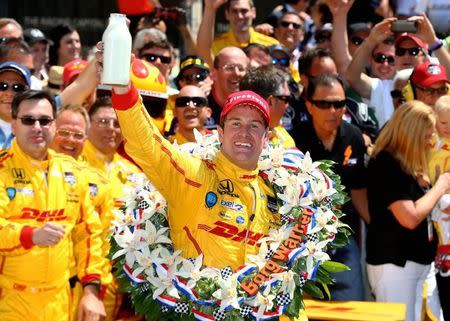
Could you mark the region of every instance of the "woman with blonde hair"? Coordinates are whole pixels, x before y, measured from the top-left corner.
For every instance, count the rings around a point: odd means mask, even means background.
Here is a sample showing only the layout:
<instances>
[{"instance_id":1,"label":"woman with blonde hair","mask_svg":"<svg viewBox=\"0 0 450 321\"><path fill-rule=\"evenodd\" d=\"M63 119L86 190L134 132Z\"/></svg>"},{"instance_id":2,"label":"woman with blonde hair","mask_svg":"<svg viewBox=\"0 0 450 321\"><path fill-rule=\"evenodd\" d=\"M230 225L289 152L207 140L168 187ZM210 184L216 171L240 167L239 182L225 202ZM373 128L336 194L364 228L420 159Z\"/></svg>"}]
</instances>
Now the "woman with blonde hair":
<instances>
[{"instance_id":1,"label":"woman with blonde hair","mask_svg":"<svg viewBox=\"0 0 450 321\"><path fill-rule=\"evenodd\" d=\"M440 198L450 187L450 173L441 174L433 187L429 188L427 160L427 151L433 135L436 120L432 108L418 101L410 101L400 106L380 134L376 142L368 167L368 180L367 185L369 209L371 220L368 227L367 244L367 270L370 285L377 301L406 303L407 312L406 321L420 320L421 296L424 282L432 263L436 249L436 241L429 215Z\"/></svg>"}]
</instances>

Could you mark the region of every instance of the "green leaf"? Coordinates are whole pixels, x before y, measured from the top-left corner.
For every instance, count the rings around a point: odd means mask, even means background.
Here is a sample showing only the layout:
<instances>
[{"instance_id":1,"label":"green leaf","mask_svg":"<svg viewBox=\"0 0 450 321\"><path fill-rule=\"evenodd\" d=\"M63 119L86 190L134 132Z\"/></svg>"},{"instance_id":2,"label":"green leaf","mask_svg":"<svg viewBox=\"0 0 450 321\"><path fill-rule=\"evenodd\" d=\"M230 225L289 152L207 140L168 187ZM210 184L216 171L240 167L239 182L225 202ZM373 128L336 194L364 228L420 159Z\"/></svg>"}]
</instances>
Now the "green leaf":
<instances>
[{"instance_id":1,"label":"green leaf","mask_svg":"<svg viewBox=\"0 0 450 321\"><path fill-rule=\"evenodd\" d=\"M345 271L349 271L350 269L349 267L342 263L333 261L326 261L321 264L321 267L331 273L335 273Z\"/></svg>"},{"instance_id":2,"label":"green leaf","mask_svg":"<svg viewBox=\"0 0 450 321\"><path fill-rule=\"evenodd\" d=\"M303 289L305 292L316 298L323 299L324 297L323 293L321 289L315 285L313 281L308 280L304 286Z\"/></svg>"}]
</instances>

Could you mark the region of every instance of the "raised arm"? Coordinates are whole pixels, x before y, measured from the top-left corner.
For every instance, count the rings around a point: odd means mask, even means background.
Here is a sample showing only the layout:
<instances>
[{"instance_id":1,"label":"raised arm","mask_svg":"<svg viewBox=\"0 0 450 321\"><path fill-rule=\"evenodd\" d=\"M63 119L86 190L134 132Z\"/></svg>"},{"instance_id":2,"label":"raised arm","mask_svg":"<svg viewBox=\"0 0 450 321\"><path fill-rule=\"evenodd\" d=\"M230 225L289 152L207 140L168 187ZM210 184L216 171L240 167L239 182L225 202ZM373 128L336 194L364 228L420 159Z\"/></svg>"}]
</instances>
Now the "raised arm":
<instances>
[{"instance_id":1,"label":"raised arm","mask_svg":"<svg viewBox=\"0 0 450 321\"><path fill-rule=\"evenodd\" d=\"M375 25L366 39L356 51L350 64L349 64L347 72L345 76L351 87L357 91L359 95L370 100L372 79L364 73L364 69L370 58L376 46L387 38L392 35L391 28L392 22L396 20L395 18L388 18Z\"/></svg>"},{"instance_id":2,"label":"raised arm","mask_svg":"<svg viewBox=\"0 0 450 321\"><path fill-rule=\"evenodd\" d=\"M422 16L417 16L411 17L407 20L416 21L418 25L417 35L425 41L428 45L430 49L434 49L433 47L437 46L441 40L436 36L434 29L430 21L425 14L420 15ZM434 50L433 52L438 59L440 64L445 66L447 73L447 77L450 78L450 53L446 50L444 45L442 44L439 48Z\"/></svg>"},{"instance_id":3,"label":"raised arm","mask_svg":"<svg viewBox=\"0 0 450 321\"><path fill-rule=\"evenodd\" d=\"M215 21L216 13L219 7L227 1L225 0L205 0L205 4L203 17L198 31L197 40L197 54L201 57L211 66L213 65L213 60L214 58L211 49L214 38L214 33Z\"/></svg>"},{"instance_id":4,"label":"raised arm","mask_svg":"<svg viewBox=\"0 0 450 321\"><path fill-rule=\"evenodd\" d=\"M92 94L99 82L99 77L96 71L95 64L95 59L93 59L74 81L60 93L62 107L67 104L72 104L83 105L83 103L88 96Z\"/></svg>"},{"instance_id":5,"label":"raised arm","mask_svg":"<svg viewBox=\"0 0 450 321\"><path fill-rule=\"evenodd\" d=\"M331 11L333 16L332 46L332 52L333 58L337 66L338 72L341 75L345 75L352 58L348 49L347 19L347 14L354 2L354 0L327 0L327 4Z\"/></svg>"}]
</instances>

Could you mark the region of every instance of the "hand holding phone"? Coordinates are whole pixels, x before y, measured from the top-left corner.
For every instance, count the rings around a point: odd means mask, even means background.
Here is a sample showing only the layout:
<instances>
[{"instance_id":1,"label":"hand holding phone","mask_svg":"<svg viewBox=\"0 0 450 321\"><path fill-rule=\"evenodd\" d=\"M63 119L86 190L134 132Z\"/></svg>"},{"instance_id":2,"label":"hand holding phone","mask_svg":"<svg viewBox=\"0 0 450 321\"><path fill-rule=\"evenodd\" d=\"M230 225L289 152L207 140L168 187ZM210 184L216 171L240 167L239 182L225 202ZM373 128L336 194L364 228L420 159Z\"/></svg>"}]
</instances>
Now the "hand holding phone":
<instances>
[{"instance_id":1,"label":"hand holding phone","mask_svg":"<svg viewBox=\"0 0 450 321\"><path fill-rule=\"evenodd\" d=\"M416 33L417 31L417 22L413 21L403 20L397 20L393 22L392 21L391 31L395 33L405 33L403 32L412 33Z\"/></svg>"}]
</instances>

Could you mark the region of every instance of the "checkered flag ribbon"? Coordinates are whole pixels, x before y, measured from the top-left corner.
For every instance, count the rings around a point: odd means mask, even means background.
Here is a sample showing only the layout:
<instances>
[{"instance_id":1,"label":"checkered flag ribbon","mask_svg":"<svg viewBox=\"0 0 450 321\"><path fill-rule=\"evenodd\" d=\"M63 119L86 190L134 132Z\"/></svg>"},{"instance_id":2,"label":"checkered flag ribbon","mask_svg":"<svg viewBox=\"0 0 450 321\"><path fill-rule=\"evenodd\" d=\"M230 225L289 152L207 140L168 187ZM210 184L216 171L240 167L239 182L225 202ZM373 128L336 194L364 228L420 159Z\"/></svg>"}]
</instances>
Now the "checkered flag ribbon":
<instances>
[{"instance_id":1,"label":"checkered flag ribbon","mask_svg":"<svg viewBox=\"0 0 450 321\"><path fill-rule=\"evenodd\" d=\"M243 305L240 309L240 315L243 317L245 317L252 312L252 307L251 307L247 305Z\"/></svg>"},{"instance_id":2,"label":"checkered flag ribbon","mask_svg":"<svg viewBox=\"0 0 450 321\"><path fill-rule=\"evenodd\" d=\"M306 280L304 276L301 274L300 273L299 279L299 283L300 287L302 287L306 284Z\"/></svg>"},{"instance_id":3,"label":"checkered flag ribbon","mask_svg":"<svg viewBox=\"0 0 450 321\"><path fill-rule=\"evenodd\" d=\"M139 289L141 294L148 291L149 289L149 284L147 283L143 283L140 287Z\"/></svg>"},{"instance_id":4,"label":"checkered flag ribbon","mask_svg":"<svg viewBox=\"0 0 450 321\"><path fill-rule=\"evenodd\" d=\"M151 185L149 184L145 184L143 188L145 190L149 192L153 191L152 190Z\"/></svg>"},{"instance_id":5,"label":"checkered flag ribbon","mask_svg":"<svg viewBox=\"0 0 450 321\"><path fill-rule=\"evenodd\" d=\"M149 208L150 205L144 200L140 200L138 204L138 207L145 210L145 209Z\"/></svg>"},{"instance_id":6,"label":"checkered flag ribbon","mask_svg":"<svg viewBox=\"0 0 450 321\"><path fill-rule=\"evenodd\" d=\"M289 216L290 218L289 214L285 213L280 215L281 223L283 225L289 222Z\"/></svg>"},{"instance_id":7,"label":"checkered flag ribbon","mask_svg":"<svg viewBox=\"0 0 450 321\"><path fill-rule=\"evenodd\" d=\"M223 320L226 316L225 311L218 309L214 311L213 314L215 321L219 321Z\"/></svg>"},{"instance_id":8,"label":"checkered flag ribbon","mask_svg":"<svg viewBox=\"0 0 450 321\"><path fill-rule=\"evenodd\" d=\"M267 253L265 257L266 260L268 260L274 255L274 251L270 249L267 251Z\"/></svg>"},{"instance_id":9,"label":"checkered flag ribbon","mask_svg":"<svg viewBox=\"0 0 450 321\"><path fill-rule=\"evenodd\" d=\"M291 299L289 293L284 293L286 294L281 294L276 297L276 301L278 306L282 306L287 305L291 302Z\"/></svg>"},{"instance_id":10,"label":"checkered flag ribbon","mask_svg":"<svg viewBox=\"0 0 450 321\"><path fill-rule=\"evenodd\" d=\"M169 308L165 306L161 306L161 312L166 313L169 311Z\"/></svg>"},{"instance_id":11,"label":"checkered flag ribbon","mask_svg":"<svg viewBox=\"0 0 450 321\"><path fill-rule=\"evenodd\" d=\"M314 234L308 234L307 236L307 240L311 242L316 243L319 241L319 237L318 237L317 233L312 233Z\"/></svg>"},{"instance_id":12,"label":"checkered flag ribbon","mask_svg":"<svg viewBox=\"0 0 450 321\"><path fill-rule=\"evenodd\" d=\"M230 266L228 266L224 268L221 271L221 275L224 280L228 279L233 273L233 272Z\"/></svg>"},{"instance_id":13,"label":"checkered flag ribbon","mask_svg":"<svg viewBox=\"0 0 450 321\"><path fill-rule=\"evenodd\" d=\"M177 302L177 303L174 310L176 313L183 314L187 314L189 311L189 305L187 303L183 302Z\"/></svg>"}]
</instances>

